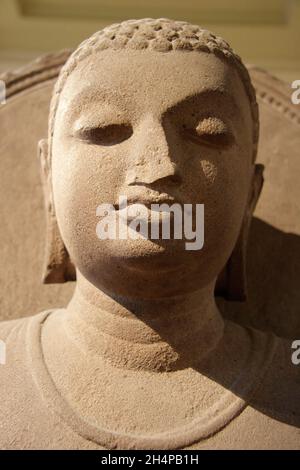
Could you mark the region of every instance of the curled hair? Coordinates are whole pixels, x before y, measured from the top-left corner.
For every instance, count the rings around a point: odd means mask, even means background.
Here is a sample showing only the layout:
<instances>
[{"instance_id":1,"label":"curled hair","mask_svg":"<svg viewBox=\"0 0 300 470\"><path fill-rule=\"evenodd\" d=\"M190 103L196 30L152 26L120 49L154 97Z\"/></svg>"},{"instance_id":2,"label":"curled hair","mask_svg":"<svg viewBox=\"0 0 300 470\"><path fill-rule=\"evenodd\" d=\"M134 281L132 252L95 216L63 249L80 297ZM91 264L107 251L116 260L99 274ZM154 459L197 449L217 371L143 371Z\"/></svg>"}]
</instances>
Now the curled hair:
<instances>
[{"instance_id":1,"label":"curled hair","mask_svg":"<svg viewBox=\"0 0 300 470\"><path fill-rule=\"evenodd\" d=\"M167 19L148 19L129 20L109 26L97 32L83 42L71 55L63 67L57 80L51 102L49 121L49 149L51 157L55 118L59 102L60 95L69 76L76 67L80 61L91 55L106 49L121 50L126 49L143 50L147 49L160 52L166 52L174 50L183 51L196 51L212 53L234 66L242 81L249 100L253 124L253 160L256 156L259 134L259 117L255 91L252 85L249 74L240 57L234 52L226 41L206 30L186 22Z\"/></svg>"}]
</instances>

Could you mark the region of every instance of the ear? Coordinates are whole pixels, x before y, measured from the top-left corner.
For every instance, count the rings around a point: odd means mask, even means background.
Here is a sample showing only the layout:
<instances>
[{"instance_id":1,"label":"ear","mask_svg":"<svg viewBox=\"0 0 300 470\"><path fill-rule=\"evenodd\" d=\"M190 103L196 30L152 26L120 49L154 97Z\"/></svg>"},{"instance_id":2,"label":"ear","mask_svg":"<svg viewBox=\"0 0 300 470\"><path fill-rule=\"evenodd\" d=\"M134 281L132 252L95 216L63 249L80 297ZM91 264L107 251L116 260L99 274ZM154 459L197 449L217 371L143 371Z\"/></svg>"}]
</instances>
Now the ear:
<instances>
[{"instance_id":1,"label":"ear","mask_svg":"<svg viewBox=\"0 0 300 470\"><path fill-rule=\"evenodd\" d=\"M248 211L251 218L253 214L259 198L263 186L264 180L263 174L264 170L264 165L260 164L255 164L252 182L249 200L248 205Z\"/></svg>"},{"instance_id":2,"label":"ear","mask_svg":"<svg viewBox=\"0 0 300 470\"><path fill-rule=\"evenodd\" d=\"M51 171L51 164L49 156L47 139L44 139L38 142L38 155L40 162L41 176L44 195L47 222L45 262L42 279L44 284L53 283L61 283L76 279L75 267L71 261L68 253L60 234L55 212L53 197Z\"/></svg>"},{"instance_id":3,"label":"ear","mask_svg":"<svg viewBox=\"0 0 300 470\"><path fill-rule=\"evenodd\" d=\"M231 301L245 301L247 297L246 258L247 250L247 246L249 230L253 214L263 186L263 176L264 166L260 164L256 164L254 168L252 180L249 193L248 201L238 239L231 255L227 262L225 267L218 277L215 290L215 295L219 295Z\"/></svg>"},{"instance_id":4,"label":"ear","mask_svg":"<svg viewBox=\"0 0 300 470\"><path fill-rule=\"evenodd\" d=\"M40 166L40 171L42 183L46 210L51 212L54 210L53 199L52 187L51 180L51 168L49 159L48 146L48 139L43 139L38 142L38 155Z\"/></svg>"}]
</instances>

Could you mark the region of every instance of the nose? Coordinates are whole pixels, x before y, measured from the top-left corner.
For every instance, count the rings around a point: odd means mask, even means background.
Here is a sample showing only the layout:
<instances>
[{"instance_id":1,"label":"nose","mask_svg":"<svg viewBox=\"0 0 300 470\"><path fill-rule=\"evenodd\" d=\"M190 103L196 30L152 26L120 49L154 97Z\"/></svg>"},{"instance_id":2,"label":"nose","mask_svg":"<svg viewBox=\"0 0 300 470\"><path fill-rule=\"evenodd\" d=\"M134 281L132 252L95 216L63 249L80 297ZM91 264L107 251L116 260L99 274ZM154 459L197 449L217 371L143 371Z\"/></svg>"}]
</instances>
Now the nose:
<instances>
[{"instance_id":1,"label":"nose","mask_svg":"<svg viewBox=\"0 0 300 470\"><path fill-rule=\"evenodd\" d=\"M151 116L147 116L136 130L135 137L132 141L131 164L128 169L126 181L128 185L145 184L151 184L161 180L166 179L173 183L180 183L180 175L176 164L173 160L171 156L170 146L165 131L161 122Z\"/></svg>"}]
</instances>

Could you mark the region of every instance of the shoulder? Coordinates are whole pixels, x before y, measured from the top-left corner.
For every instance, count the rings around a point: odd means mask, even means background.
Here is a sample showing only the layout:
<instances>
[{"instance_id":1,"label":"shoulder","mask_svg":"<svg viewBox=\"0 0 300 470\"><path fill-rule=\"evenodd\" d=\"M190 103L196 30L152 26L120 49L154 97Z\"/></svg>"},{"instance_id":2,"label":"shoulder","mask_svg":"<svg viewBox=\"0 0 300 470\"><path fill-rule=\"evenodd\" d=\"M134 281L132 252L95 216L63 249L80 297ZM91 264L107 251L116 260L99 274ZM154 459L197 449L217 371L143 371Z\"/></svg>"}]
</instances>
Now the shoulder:
<instances>
[{"instance_id":1,"label":"shoulder","mask_svg":"<svg viewBox=\"0 0 300 470\"><path fill-rule=\"evenodd\" d=\"M28 318L26 317L24 318L9 320L0 322L0 339L3 341L7 340L10 335L14 330L22 328L28 322Z\"/></svg>"},{"instance_id":2,"label":"shoulder","mask_svg":"<svg viewBox=\"0 0 300 470\"><path fill-rule=\"evenodd\" d=\"M28 333L31 327L38 327L51 312L52 311L45 311L35 315L22 318L0 322L0 337L2 353L5 349L6 360L2 362L3 367L0 367L0 375L2 375L19 364L25 361L25 352L27 344L30 340Z\"/></svg>"},{"instance_id":3,"label":"shoulder","mask_svg":"<svg viewBox=\"0 0 300 470\"><path fill-rule=\"evenodd\" d=\"M274 351L270 361L269 365L253 398L251 405L271 417L295 426L300 426L300 363L298 366L293 359L293 340L284 339L278 337L274 337Z\"/></svg>"},{"instance_id":4,"label":"shoulder","mask_svg":"<svg viewBox=\"0 0 300 470\"><path fill-rule=\"evenodd\" d=\"M13 341L17 341L19 343L22 339L22 333L26 334L25 333L29 324L33 323L33 322L38 324L43 322L44 320L51 312L50 310L44 311L32 316L24 317L18 319L2 321L0 323L0 338L3 342L8 343Z\"/></svg>"},{"instance_id":5,"label":"shoulder","mask_svg":"<svg viewBox=\"0 0 300 470\"><path fill-rule=\"evenodd\" d=\"M33 316L10 321L0 322L0 339L2 342L2 360L0 364L0 413L1 419L0 448L8 449L13 448L19 448L19 444L25 447L30 444L32 437L30 427L34 420L36 415L40 414L41 402L40 395L36 387L32 373L32 369L34 365L30 359L31 355L30 351L34 342L38 335L32 334L35 328L38 332L39 327L50 312L42 312Z\"/></svg>"}]
</instances>

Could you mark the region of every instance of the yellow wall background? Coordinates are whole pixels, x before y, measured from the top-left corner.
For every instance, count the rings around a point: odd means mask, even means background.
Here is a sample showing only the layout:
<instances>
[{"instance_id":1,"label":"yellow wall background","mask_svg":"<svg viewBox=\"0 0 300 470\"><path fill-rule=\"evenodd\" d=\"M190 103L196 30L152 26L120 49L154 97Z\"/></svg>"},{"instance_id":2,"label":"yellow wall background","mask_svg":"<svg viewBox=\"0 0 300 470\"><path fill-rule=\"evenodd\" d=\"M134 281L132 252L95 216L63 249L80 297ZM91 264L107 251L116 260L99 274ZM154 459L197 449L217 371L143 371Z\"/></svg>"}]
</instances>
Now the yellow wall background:
<instances>
[{"instance_id":1,"label":"yellow wall background","mask_svg":"<svg viewBox=\"0 0 300 470\"><path fill-rule=\"evenodd\" d=\"M300 0L146 0L0 0L0 71L16 68L42 54L66 48L74 48L84 39L107 24L133 18L154 17L166 17L188 21L203 26L224 37L241 56L245 62L258 65L289 82L300 78Z\"/></svg>"}]
</instances>

